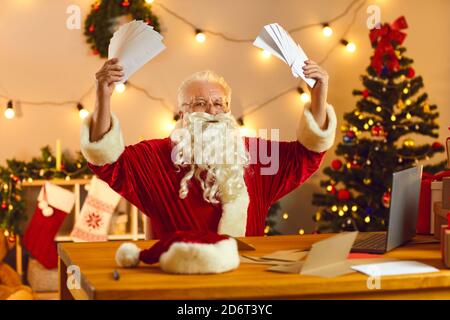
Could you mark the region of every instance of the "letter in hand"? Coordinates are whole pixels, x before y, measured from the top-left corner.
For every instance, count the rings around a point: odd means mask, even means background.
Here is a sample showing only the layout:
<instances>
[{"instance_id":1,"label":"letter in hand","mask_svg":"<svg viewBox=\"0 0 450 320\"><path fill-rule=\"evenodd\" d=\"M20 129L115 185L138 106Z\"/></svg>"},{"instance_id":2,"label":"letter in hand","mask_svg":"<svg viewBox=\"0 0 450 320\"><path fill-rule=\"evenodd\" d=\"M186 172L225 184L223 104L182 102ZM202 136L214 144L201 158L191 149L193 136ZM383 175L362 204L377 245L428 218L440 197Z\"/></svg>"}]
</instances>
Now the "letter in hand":
<instances>
[{"instance_id":1,"label":"letter in hand","mask_svg":"<svg viewBox=\"0 0 450 320\"><path fill-rule=\"evenodd\" d=\"M101 69L96 73L97 87L97 95L99 99L109 99L112 94L115 87L115 83L121 80L124 76L123 68L118 64L118 60L116 57L105 62Z\"/></svg>"}]
</instances>

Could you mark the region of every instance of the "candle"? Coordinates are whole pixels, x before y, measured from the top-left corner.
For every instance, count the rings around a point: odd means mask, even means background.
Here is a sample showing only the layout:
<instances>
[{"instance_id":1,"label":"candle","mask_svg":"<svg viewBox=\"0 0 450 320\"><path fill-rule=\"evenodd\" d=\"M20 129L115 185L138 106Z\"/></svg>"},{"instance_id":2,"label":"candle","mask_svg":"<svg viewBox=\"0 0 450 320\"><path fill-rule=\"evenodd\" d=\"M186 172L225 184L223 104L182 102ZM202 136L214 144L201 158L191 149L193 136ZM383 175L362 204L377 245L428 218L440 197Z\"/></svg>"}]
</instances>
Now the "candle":
<instances>
[{"instance_id":1,"label":"candle","mask_svg":"<svg viewBox=\"0 0 450 320\"><path fill-rule=\"evenodd\" d=\"M56 170L61 170L61 143L60 139L57 139L56 142Z\"/></svg>"}]
</instances>

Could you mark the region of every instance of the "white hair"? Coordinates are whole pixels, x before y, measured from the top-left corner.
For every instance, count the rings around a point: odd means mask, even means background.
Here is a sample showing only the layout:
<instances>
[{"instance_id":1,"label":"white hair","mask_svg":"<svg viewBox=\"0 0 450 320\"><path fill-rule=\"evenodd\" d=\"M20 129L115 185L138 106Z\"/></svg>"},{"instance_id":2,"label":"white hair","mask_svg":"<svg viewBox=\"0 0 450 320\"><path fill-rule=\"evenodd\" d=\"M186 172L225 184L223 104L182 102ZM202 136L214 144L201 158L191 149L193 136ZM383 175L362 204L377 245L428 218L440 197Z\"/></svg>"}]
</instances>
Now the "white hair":
<instances>
[{"instance_id":1,"label":"white hair","mask_svg":"<svg viewBox=\"0 0 450 320\"><path fill-rule=\"evenodd\" d=\"M230 108L231 96L232 91L230 87L222 76L220 76L216 73L210 70L206 70L204 71L196 72L183 81L178 89L178 106L179 110L182 110L182 106L185 102L185 94L187 89L192 83L197 82L206 82L218 84L224 89L226 97L228 104L228 112Z\"/></svg>"}]
</instances>

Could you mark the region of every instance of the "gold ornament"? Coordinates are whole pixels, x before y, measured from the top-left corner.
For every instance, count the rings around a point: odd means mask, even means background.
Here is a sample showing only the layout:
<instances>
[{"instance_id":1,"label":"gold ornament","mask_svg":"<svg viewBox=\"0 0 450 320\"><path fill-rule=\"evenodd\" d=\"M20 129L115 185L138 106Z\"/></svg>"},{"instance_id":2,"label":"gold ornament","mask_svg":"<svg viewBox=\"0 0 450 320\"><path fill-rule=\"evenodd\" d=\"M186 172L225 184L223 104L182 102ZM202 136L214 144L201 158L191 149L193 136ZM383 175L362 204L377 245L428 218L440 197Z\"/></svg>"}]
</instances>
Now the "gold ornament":
<instances>
[{"instance_id":1,"label":"gold ornament","mask_svg":"<svg viewBox=\"0 0 450 320\"><path fill-rule=\"evenodd\" d=\"M430 113L430 107L428 103L426 103L423 107L423 111L426 113Z\"/></svg>"}]
</instances>

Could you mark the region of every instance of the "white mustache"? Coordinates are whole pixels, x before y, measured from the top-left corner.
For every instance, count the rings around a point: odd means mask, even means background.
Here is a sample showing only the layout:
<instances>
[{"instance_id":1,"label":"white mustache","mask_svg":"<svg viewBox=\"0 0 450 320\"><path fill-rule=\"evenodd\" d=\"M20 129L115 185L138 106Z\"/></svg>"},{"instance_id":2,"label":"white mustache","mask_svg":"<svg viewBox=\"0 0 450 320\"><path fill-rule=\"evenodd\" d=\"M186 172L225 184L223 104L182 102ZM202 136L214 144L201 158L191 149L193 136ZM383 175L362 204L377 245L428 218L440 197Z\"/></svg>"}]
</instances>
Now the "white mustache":
<instances>
[{"instance_id":1,"label":"white mustache","mask_svg":"<svg viewBox=\"0 0 450 320\"><path fill-rule=\"evenodd\" d=\"M204 122L205 123L227 123L234 124L237 122L231 114L231 112L223 113L219 113L215 115L203 112L191 112L193 113L189 113L184 116L184 121L188 123Z\"/></svg>"}]
</instances>

